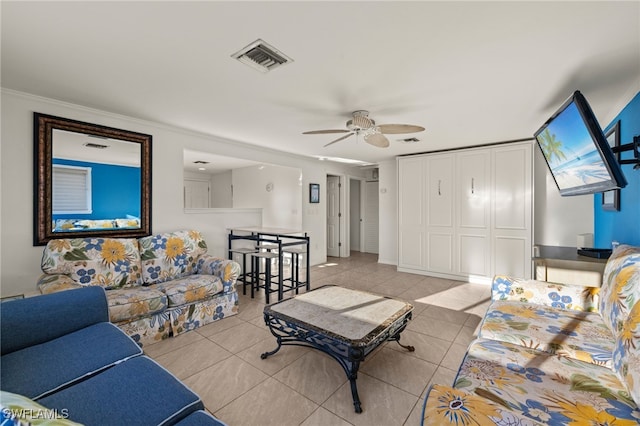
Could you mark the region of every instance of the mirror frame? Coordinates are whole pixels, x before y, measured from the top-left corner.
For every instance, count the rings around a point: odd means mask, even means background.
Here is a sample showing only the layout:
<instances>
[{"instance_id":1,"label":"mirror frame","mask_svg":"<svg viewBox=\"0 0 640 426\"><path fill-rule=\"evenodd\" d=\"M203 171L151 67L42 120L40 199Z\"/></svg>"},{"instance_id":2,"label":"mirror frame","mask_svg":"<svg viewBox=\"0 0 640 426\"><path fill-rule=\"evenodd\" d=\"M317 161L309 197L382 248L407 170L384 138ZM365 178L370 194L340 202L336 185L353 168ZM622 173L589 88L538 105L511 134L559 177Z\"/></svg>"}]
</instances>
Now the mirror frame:
<instances>
[{"instance_id":1,"label":"mirror frame","mask_svg":"<svg viewBox=\"0 0 640 426\"><path fill-rule=\"evenodd\" d=\"M34 242L34 246L45 245L49 240L61 238L112 237L126 237L133 238L151 235L151 158L152 136L145 134L93 124L45 114L34 112ZM81 231L58 233L54 233L52 227L52 163L53 133L54 129L62 130L108 138L112 138L140 144L141 150L140 167L141 171L140 228L123 230L113 229L94 231Z\"/></svg>"}]
</instances>

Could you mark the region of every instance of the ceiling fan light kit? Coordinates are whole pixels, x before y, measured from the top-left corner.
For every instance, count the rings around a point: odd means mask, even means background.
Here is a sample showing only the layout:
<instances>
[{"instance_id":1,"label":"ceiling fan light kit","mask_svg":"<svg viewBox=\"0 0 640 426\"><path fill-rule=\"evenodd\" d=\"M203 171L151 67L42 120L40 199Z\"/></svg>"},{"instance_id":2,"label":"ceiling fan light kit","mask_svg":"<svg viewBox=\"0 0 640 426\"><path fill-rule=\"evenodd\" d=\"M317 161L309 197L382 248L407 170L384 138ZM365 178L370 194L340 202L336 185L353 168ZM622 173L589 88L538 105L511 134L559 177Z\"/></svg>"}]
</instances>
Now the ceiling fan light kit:
<instances>
[{"instance_id":1,"label":"ceiling fan light kit","mask_svg":"<svg viewBox=\"0 0 640 426\"><path fill-rule=\"evenodd\" d=\"M374 146L384 148L390 145L389 141L384 134L391 134L414 133L424 131L426 128L417 125L399 124L390 124L376 125L375 121L369 117L369 112L365 110L357 110L352 113L352 118L346 122L347 130L339 129L331 129L302 132L307 135L315 134L349 133L324 145L325 147L344 140L353 135L362 135L367 143Z\"/></svg>"}]
</instances>

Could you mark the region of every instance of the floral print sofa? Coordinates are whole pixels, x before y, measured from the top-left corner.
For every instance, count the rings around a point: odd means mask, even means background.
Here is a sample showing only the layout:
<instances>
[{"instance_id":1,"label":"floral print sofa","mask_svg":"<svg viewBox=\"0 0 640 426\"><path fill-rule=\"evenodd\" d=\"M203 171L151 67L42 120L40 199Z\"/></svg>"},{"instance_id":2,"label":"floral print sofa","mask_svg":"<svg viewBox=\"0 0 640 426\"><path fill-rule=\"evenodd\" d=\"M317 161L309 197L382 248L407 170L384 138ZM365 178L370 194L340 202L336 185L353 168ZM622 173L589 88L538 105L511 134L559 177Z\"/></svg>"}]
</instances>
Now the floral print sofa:
<instances>
[{"instance_id":1,"label":"floral print sofa","mask_svg":"<svg viewBox=\"0 0 640 426\"><path fill-rule=\"evenodd\" d=\"M44 294L86 286L102 286L106 291L109 308L110 321L118 326L141 346L173 336L237 313L238 309L238 296L235 289L235 283L240 270L239 264L233 261L213 257L207 254L207 246L199 231L188 230L155 235L138 239L116 238L92 238L58 239L49 241L44 250L41 265L43 273L37 284L39 291Z\"/></svg>"},{"instance_id":2,"label":"floral print sofa","mask_svg":"<svg viewBox=\"0 0 640 426\"><path fill-rule=\"evenodd\" d=\"M428 425L619 425L640 425L640 273L640 248L621 244L612 254L605 267L602 286L598 288L519 280L501 276L493 278L492 302L481 324L478 337L469 347L452 386L434 385L428 391L423 410L423 424Z\"/></svg>"}]
</instances>

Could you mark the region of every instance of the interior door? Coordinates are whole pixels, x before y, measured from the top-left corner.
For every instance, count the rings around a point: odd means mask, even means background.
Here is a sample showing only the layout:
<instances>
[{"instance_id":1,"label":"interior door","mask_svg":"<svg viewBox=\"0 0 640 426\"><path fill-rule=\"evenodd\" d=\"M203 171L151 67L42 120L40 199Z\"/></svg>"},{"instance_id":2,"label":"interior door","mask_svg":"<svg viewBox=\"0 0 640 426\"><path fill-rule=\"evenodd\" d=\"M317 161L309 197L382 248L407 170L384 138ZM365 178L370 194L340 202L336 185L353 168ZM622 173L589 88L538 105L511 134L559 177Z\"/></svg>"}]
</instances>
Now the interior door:
<instances>
[{"instance_id":1,"label":"interior door","mask_svg":"<svg viewBox=\"0 0 640 426\"><path fill-rule=\"evenodd\" d=\"M327 256L336 257L340 257L340 195L339 176L327 176Z\"/></svg>"},{"instance_id":2,"label":"interior door","mask_svg":"<svg viewBox=\"0 0 640 426\"><path fill-rule=\"evenodd\" d=\"M379 185L378 181L368 182L365 185L365 201L364 224L364 252L379 254L379 202L378 189Z\"/></svg>"},{"instance_id":3,"label":"interior door","mask_svg":"<svg viewBox=\"0 0 640 426\"><path fill-rule=\"evenodd\" d=\"M184 208L209 208L209 193L210 187L208 181L190 180L184 180Z\"/></svg>"}]
</instances>

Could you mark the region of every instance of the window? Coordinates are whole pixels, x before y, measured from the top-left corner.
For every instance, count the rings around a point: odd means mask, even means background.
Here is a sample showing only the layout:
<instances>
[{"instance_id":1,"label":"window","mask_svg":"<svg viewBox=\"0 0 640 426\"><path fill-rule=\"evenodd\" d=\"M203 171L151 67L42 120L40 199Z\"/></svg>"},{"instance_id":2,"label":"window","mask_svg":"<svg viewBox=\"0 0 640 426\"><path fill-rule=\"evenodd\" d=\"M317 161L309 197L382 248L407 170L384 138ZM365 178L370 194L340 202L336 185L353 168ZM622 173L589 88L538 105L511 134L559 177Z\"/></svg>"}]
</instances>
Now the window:
<instances>
[{"instance_id":1,"label":"window","mask_svg":"<svg viewBox=\"0 0 640 426\"><path fill-rule=\"evenodd\" d=\"M60 165L53 165L52 175L52 185L53 193L52 208L53 214L89 214L92 212L91 193L91 167L83 167Z\"/></svg>"}]
</instances>

